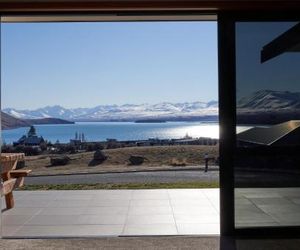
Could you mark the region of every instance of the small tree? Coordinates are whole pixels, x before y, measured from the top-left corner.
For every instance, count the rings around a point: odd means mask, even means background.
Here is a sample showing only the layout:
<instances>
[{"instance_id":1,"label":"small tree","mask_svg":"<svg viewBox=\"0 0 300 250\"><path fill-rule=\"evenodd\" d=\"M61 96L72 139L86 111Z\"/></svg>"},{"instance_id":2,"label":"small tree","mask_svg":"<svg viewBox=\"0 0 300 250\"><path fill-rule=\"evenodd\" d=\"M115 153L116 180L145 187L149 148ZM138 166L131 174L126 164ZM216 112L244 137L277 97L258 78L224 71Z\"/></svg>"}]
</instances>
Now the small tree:
<instances>
[{"instance_id":1,"label":"small tree","mask_svg":"<svg viewBox=\"0 0 300 250\"><path fill-rule=\"evenodd\" d=\"M101 143L97 143L98 142L94 143L90 143L86 144L86 148L85 146L86 151L90 151L103 150L104 148L102 144Z\"/></svg>"},{"instance_id":2,"label":"small tree","mask_svg":"<svg viewBox=\"0 0 300 250\"><path fill-rule=\"evenodd\" d=\"M26 146L25 145L23 153L24 151L25 155L31 156L35 155L39 155L41 152L41 148L38 146Z\"/></svg>"},{"instance_id":3,"label":"small tree","mask_svg":"<svg viewBox=\"0 0 300 250\"><path fill-rule=\"evenodd\" d=\"M13 153L15 151L13 146L11 145L5 144L1 147L1 151L4 153Z\"/></svg>"},{"instance_id":4,"label":"small tree","mask_svg":"<svg viewBox=\"0 0 300 250\"><path fill-rule=\"evenodd\" d=\"M40 145L40 149L43 151L47 150L47 143L46 142L42 142Z\"/></svg>"},{"instance_id":5,"label":"small tree","mask_svg":"<svg viewBox=\"0 0 300 250\"><path fill-rule=\"evenodd\" d=\"M15 147L15 151L19 153L24 153L25 146L23 145L18 145Z\"/></svg>"}]
</instances>

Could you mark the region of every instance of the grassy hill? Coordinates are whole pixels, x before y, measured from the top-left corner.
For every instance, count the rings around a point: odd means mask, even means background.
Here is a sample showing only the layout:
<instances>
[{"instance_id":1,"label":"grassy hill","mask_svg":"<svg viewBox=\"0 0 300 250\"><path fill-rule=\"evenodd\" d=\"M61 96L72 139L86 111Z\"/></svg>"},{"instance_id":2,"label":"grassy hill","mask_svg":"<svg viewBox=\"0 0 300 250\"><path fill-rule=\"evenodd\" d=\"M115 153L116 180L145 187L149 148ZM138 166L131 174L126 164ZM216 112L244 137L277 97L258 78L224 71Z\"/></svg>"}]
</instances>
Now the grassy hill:
<instances>
[{"instance_id":1,"label":"grassy hill","mask_svg":"<svg viewBox=\"0 0 300 250\"><path fill-rule=\"evenodd\" d=\"M176 166L204 166L204 154L207 153L212 157L218 157L218 146L211 146L189 145L180 146L175 146L128 147L123 148L111 149L102 150L108 158L101 164L94 166L88 166L93 157L94 152L87 152L67 155L71 158L70 164L63 166L58 166L52 167L50 164L50 157L55 155L26 156L26 168L33 170L32 175L49 174L68 174L72 173L95 172L126 171L137 170L154 170L158 168L172 168ZM130 165L128 160L131 155L138 155L146 158L145 162L141 165L135 166Z\"/></svg>"},{"instance_id":2,"label":"grassy hill","mask_svg":"<svg viewBox=\"0 0 300 250\"><path fill-rule=\"evenodd\" d=\"M30 122L29 124L28 122L14 117L7 114L3 112L1 112L1 123L2 129L11 129L21 127L25 127L30 126Z\"/></svg>"},{"instance_id":3,"label":"grassy hill","mask_svg":"<svg viewBox=\"0 0 300 250\"><path fill-rule=\"evenodd\" d=\"M16 118L1 111L1 121L2 129L10 129L22 127L29 127L30 125L45 124L70 124L75 123L61 119L55 118L51 118L31 119L22 119Z\"/></svg>"}]
</instances>

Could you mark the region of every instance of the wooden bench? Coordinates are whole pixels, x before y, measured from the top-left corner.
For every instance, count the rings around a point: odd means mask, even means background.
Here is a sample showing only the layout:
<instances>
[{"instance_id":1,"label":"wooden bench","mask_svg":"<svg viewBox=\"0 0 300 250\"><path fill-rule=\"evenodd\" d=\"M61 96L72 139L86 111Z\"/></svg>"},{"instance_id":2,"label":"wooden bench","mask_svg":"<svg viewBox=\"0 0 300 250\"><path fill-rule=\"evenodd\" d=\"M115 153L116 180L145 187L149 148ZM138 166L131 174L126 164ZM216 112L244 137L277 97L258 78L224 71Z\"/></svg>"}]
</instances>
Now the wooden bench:
<instances>
[{"instance_id":1,"label":"wooden bench","mask_svg":"<svg viewBox=\"0 0 300 250\"><path fill-rule=\"evenodd\" d=\"M16 188L21 187L24 185L24 177L25 177L32 171L30 170L15 170L18 162L20 160L24 160L26 156L22 153L1 153L1 175L2 179L1 188L1 196L5 196L6 206L7 209L13 208L14 206L13 190Z\"/></svg>"}]
</instances>

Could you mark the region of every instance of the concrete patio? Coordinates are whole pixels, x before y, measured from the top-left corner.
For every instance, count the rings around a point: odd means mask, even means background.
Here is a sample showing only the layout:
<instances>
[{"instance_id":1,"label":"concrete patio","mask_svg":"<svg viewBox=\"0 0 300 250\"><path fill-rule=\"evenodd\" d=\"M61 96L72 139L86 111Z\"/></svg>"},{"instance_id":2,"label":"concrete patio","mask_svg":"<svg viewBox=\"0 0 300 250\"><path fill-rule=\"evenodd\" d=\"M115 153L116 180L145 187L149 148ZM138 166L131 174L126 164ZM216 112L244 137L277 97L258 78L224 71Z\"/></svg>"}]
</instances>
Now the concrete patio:
<instances>
[{"instance_id":1,"label":"concrete patio","mask_svg":"<svg viewBox=\"0 0 300 250\"><path fill-rule=\"evenodd\" d=\"M186 235L219 235L219 189L158 189L156 190L103 190L39 191L15 191L15 208L8 210L4 210L2 214L2 236L11 238L78 237L125 236ZM236 227L275 226L300 225L300 188L241 188L235 190L236 200ZM5 202L2 200L2 208Z\"/></svg>"},{"instance_id":2,"label":"concrete patio","mask_svg":"<svg viewBox=\"0 0 300 250\"><path fill-rule=\"evenodd\" d=\"M120 190L44 191L14 191L15 201L15 208L2 212L2 236L7 237L27 237L31 238L44 237L79 237L122 236L163 235L219 235L219 189L161 189L159 190Z\"/></svg>"}]
</instances>

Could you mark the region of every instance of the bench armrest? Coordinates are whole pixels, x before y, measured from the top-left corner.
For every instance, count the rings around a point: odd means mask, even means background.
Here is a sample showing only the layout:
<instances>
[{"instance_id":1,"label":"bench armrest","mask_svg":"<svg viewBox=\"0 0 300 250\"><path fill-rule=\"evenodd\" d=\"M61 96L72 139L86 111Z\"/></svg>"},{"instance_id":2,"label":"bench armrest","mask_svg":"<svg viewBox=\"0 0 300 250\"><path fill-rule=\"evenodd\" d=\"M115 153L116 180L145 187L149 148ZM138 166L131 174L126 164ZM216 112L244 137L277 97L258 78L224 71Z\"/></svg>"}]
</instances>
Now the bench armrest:
<instances>
[{"instance_id":1,"label":"bench armrest","mask_svg":"<svg viewBox=\"0 0 300 250\"><path fill-rule=\"evenodd\" d=\"M27 175L33 170L12 170L14 171L10 171L10 174L12 178L16 178L29 176Z\"/></svg>"}]
</instances>

